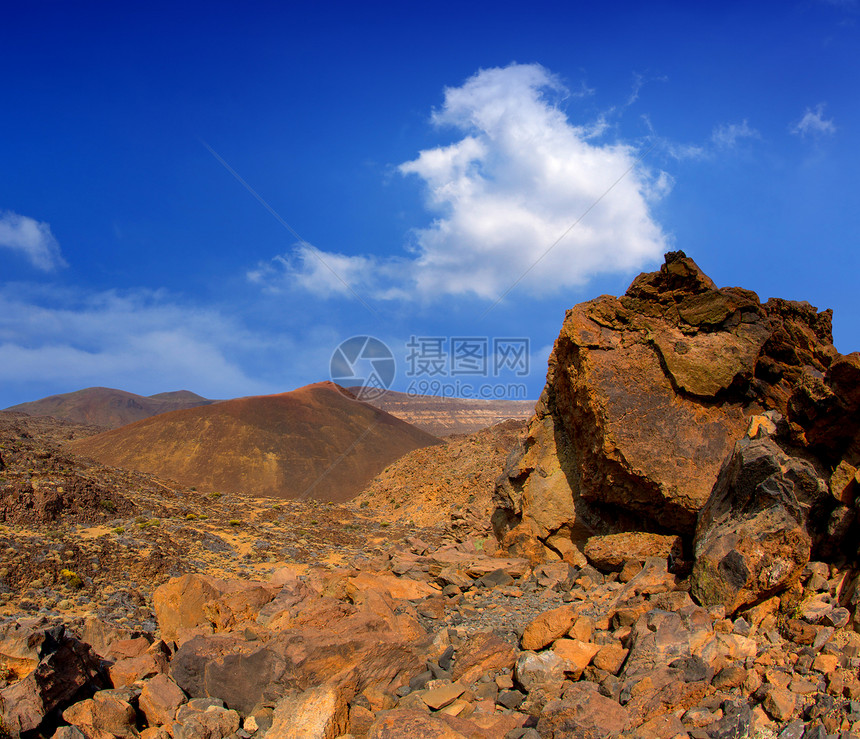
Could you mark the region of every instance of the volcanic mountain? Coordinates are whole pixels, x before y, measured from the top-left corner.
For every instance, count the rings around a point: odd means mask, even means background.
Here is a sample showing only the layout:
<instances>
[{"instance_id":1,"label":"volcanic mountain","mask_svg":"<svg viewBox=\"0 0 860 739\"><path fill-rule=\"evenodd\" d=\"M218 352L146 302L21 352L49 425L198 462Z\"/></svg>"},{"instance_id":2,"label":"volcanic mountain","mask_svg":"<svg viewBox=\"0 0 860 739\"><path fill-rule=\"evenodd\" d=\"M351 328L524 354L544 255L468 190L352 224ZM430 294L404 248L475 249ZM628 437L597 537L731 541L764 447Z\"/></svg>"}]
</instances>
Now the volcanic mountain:
<instances>
[{"instance_id":1,"label":"volcanic mountain","mask_svg":"<svg viewBox=\"0 0 860 739\"><path fill-rule=\"evenodd\" d=\"M156 474L211 492L233 492L287 498L312 498L342 501L355 495L388 464L414 449L440 443L437 438L385 412L354 399L332 382L321 382L283 394L242 398L150 417L136 423L68 444L70 450L108 465Z\"/></svg>"},{"instance_id":2,"label":"volcanic mountain","mask_svg":"<svg viewBox=\"0 0 860 739\"><path fill-rule=\"evenodd\" d=\"M147 397L116 389L100 387L93 387L73 392L50 396L42 399L13 406L5 410L22 412L32 416L48 416L77 423L97 425L109 428L115 428L159 414L176 410L208 405L218 401L209 400L187 390L160 393Z\"/></svg>"},{"instance_id":3,"label":"volcanic mountain","mask_svg":"<svg viewBox=\"0 0 860 739\"><path fill-rule=\"evenodd\" d=\"M367 400L370 404L430 433L440 437L458 434L470 434L510 419L527 421L534 412L536 400L504 400L434 396L388 391L379 397ZM361 388L350 388L354 393Z\"/></svg>"}]
</instances>

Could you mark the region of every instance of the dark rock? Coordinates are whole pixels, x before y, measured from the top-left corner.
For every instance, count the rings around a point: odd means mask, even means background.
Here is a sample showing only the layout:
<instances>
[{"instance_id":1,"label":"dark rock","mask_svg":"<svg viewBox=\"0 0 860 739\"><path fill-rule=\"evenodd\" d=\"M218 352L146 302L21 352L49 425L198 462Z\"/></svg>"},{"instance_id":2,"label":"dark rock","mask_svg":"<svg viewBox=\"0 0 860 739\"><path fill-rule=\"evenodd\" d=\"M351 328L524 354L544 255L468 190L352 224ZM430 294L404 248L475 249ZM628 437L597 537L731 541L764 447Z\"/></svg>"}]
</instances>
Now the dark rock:
<instances>
[{"instance_id":1,"label":"dark rock","mask_svg":"<svg viewBox=\"0 0 860 739\"><path fill-rule=\"evenodd\" d=\"M802 720L799 719L791 722L783 728L778 735L778 739L801 739L803 738L806 727Z\"/></svg>"},{"instance_id":2,"label":"dark rock","mask_svg":"<svg viewBox=\"0 0 860 739\"><path fill-rule=\"evenodd\" d=\"M513 710L519 707L523 702L525 698L525 694L517 690L508 690L500 692L496 701L499 704L509 709Z\"/></svg>"},{"instance_id":3,"label":"dark rock","mask_svg":"<svg viewBox=\"0 0 860 739\"><path fill-rule=\"evenodd\" d=\"M679 658L671 662L669 666L683 671L683 677L684 681L690 683L704 681L709 682L713 675L713 670L698 656Z\"/></svg>"},{"instance_id":4,"label":"dark rock","mask_svg":"<svg viewBox=\"0 0 860 739\"><path fill-rule=\"evenodd\" d=\"M814 526L809 516L828 498L827 486L809 462L787 455L773 440L744 438L737 443L734 452L723 467L709 499L700 513L694 545L696 559L692 577L692 593L699 601L708 605L724 604L728 615L744 606L761 601L779 592L798 578L810 556L812 541L807 531Z\"/></svg>"},{"instance_id":5,"label":"dark rock","mask_svg":"<svg viewBox=\"0 0 860 739\"><path fill-rule=\"evenodd\" d=\"M451 665L455 650L453 646L448 646L438 660L438 664L441 669L448 672L451 668Z\"/></svg>"},{"instance_id":6,"label":"dark rock","mask_svg":"<svg viewBox=\"0 0 860 739\"><path fill-rule=\"evenodd\" d=\"M492 588L509 585L514 582L514 578L503 569L497 569L478 579L476 583L486 588Z\"/></svg>"},{"instance_id":7,"label":"dark rock","mask_svg":"<svg viewBox=\"0 0 860 739\"><path fill-rule=\"evenodd\" d=\"M8 732L19 733L35 730L47 719L55 718L62 710L76 702L89 697L98 690L109 687L99 658L90 646L67 634L63 626L46 629L18 629L14 635L37 662L21 679L0 690L0 723ZM7 630L6 643L12 638Z\"/></svg>"},{"instance_id":8,"label":"dark rock","mask_svg":"<svg viewBox=\"0 0 860 739\"><path fill-rule=\"evenodd\" d=\"M727 701L722 704L723 717L708 729L710 739L744 739L750 735L752 718L750 706L745 701Z\"/></svg>"},{"instance_id":9,"label":"dark rock","mask_svg":"<svg viewBox=\"0 0 860 739\"><path fill-rule=\"evenodd\" d=\"M410 689L414 691L423 689L430 680L433 679L433 674L429 669L410 679L409 684Z\"/></svg>"}]
</instances>

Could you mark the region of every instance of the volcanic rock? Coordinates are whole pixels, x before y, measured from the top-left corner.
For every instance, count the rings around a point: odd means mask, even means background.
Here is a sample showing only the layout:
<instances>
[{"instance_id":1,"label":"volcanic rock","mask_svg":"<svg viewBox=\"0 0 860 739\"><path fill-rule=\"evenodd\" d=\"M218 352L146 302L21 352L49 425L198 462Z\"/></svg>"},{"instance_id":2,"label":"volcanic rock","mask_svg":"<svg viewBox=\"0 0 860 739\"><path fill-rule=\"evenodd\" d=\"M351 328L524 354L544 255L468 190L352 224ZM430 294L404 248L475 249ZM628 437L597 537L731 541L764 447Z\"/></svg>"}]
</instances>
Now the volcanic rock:
<instances>
[{"instance_id":1,"label":"volcanic rock","mask_svg":"<svg viewBox=\"0 0 860 739\"><path fill-rule=\"evenodd\" d=\"M814 530L814 518L822 504L829 502L828 487L809 462L785 454L774 440L766 438L755 440L744 438L737 443L736 448L721 472L712 494L700 515L696 536L693 592L702 603L708 605L723 604L729 615L744 606L763 601L780 591L797 578L809 560L812 542L809 531Z\"/></svg>"},{"instance_id":2,"label":"volcanic rock","mask_svg":"<svg viewBox=\"0 0 860 739\"><path fill-rule=\"evenodd\" d=\"M658 272L638 276L622 298L603 296L569 309L549 361L547 380L524 442L512 452L496 490L495 532L512 552L550 560L568 556L557 543L563 539L580 547L594 534L640 531L693 535L698 513L709 497L724 459L746 430L748 416L770 408L787 415L792 394L800 382L816 373L823 378L837 354L832 344L830 311L819 312L808 304L773 299L762 305L754 292L737 288L719 288L682 252L672 252ZM845 446L845 440L832 440L810 420L821 417L820 407L836 404L847 415L857 396L846 389L833 401L822 392L807 399L805 420L814 443ZM841 371L827 376L832 386L849 385L855 362L840 360Z\"/></svg>"},{"instance_id":3,"label":"volcanic rock","mask_svg":"<svg viewBox=\"0 0 860 739\"><path fill-rule=\"evenodd\" d=\"M7 628L2 647L2 662L6 670L10 668L21 678L0 690L0 725L8 732L20 733L37 729L47 717L107 686L98 657L89 646L69 635L62 626L46 629L22 627L11 623Z\"/></svg>"}]
</instances>

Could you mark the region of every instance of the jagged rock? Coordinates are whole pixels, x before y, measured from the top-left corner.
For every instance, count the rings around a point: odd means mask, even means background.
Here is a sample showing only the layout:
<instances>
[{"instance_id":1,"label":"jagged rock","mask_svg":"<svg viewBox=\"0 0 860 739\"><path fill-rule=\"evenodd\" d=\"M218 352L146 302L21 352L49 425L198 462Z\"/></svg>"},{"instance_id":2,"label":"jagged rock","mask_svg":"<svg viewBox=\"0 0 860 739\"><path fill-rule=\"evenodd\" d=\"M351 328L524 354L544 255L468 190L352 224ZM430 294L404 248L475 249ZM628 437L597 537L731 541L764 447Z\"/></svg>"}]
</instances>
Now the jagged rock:
<instances>
[{"instance_id":1,"label":"jagged rock","mask_svg":"<svg viewBox=\"0 0 860 739\"><path fill-rule=\"evenodd\" d=\"M595 688L578 682L565 692L563 699L550 701L541 714L537 727L538 734L545 739L604 739L608 737L617 737L627 726L629 719L627 711L616 702L603 696Z\"/></svg>"},{"instance_id":2,"label":"jagged rock","mask_svg":"<svg viewBox=\"0 0 860 739\"><path fill-rule=\"evenodd\" d=\"M769 408L787 414L789 397L806 370L824 375L837 352L832 345L829 311L819 313L807 304L773 299L762 305L754 293L738 288L717 289L690 258L677 251L668 255L660 272L640 275L621 299L604 296L569 309L549 362L547 382L523 444L513 451L497 488L494 530L509 551L545 558L559 558L559 552L528 543L536 540L544 545L561 532L580 547L590 535L631 530L693 534L697 514L710 494L723 460L746 429L748 414Z\"/></svg>"},{"instance_id":3,"label":"jagged rock","mask_svg":"<svg viewBox=\"0 0 860 739\"><path fill-rule=\"evenodd\" d=\"M600 649L600 646L575 639L559 639L553 645L552 650L566 662L565 672L571 674L573 680L578 679Z\"/></svg>"},{"instance_id":4,"label":"jagged rock","mask_svg":"<svg viewBox=\"0 0 860 739\"><path fill-rule=\"evenodd\" d=\"M467 685L473 683L484 673L494 670L511 669L515 665L516 652L513 647L492 632L483 632L472 636L460 648L457 652L457 659L452 672L453 679Z\"/></svg>"},{"instance_id":5,"label":"jagged rock","mask_svg":"<svg viewBox=\"0 0 860 739\"><path fill-rule=\"evenodd\" d=\"M528 693L532 693L541 685L560 683L564 678L567 665L566 661L552 650L540 653L523 652L518 656L515 668L516 680Z\"/></svg>"},{"instance_id":6,"label":"jagged rock","mask_svg":"<svg viewBox=\"0 0 860 739\"><path fill-rule=\"evenodd\" d=\"M621 571L625 563L631 559L643 562L649 557L672 558L679 559L682 555L682 543L680 537L633 531L610 535L590 537L585 544L584 553L588 560L595 568L605 571Z\"/></svg>"},{"instance_id":7,"label":"jagged rock","mask_svg":"<svg viewBox=\"0 0 860 739\"><path fill-rule=\"evenodd\" d=\"M860 351L834 358L823 377L807 372L792 392L789 404L788 419L803 429L803 440L817 453L835 465L842 460L855 467L860 466L860 445L857 440L860 426Z\"/></svg>"},{"instance_id":8,"label":"jagged rock","mask_svg":"<svg viewBox=\"0 0 860 739\"><path fill-rule=\"evenodd\" d=\"M399 739L407 736L414 739L465 739L465 735L452 728L440 717L428 715L419 711L399 709L385 712L379 715L368 732L368 739Z\"/></svg>"},{"instance_id":9,"label":"jagged rock","mask_svg":"<svg viewBox=\"0 0 860 739\"><path fill-rule=\"evenodd\" d=\"M89 739L132 739L138 735L135 727L136 711L131 703L133 691L110 689L96 692L92 698L74 704L63 712L63 719L80 730Z\"/></svg>"},{"instance_id":10,"label":"jagged rock","mask_svg":"<svg viewBox=\"0 0 860 739\"><path fill-rule=\"evenodd\" d=\"M326 683L335 676L356 681L359 691L372 684L393 690L424 670L424 631L410 616L394 614L390 599L374 591L368 591L360 607L335 602L305 586L285 587L281 596L270 604L286 609L281 616L261 610L258 618L266 620L271 629L263 629L252 642L235 635L198 636L182 645L171 661L171 677L191 697L216 696L223 699L228 706L247 713L263 699L279 698L291 690L303 691Z\"/></svg>"},{"instance_id":11,"label":"jagged rock","mask_svg":"<svg viewBox=\"0 0 860 739\"><path fill-rule=\"evenodd\" d=\"M567 605L541 613L525 627L521 640L523 650L536 650L544 647L566 634L573 625L577 615L574 606Z\"/></svg>"},{"instance_id":12,"label":"jagged rock","mask_svg":"<svg viewBox=\"0 0 860 739\"><path fill-rule=\"evenodd\" d=\"M176 720L172 722L170 730L174 739L224 739L231 736L239 729L241 722L239 713L218 705L219 701L191 701L177 709Z\"/></svg>"},{"instance_id":13,"label":"jagged rock","mask_svg":"<svg viewBox=\"0 0 860 739\"><path fill-rule=\"evenodd\" d=\"M632 631L630 652L625 663L623 674L625 680L633 679L650 672L662 665L667 665L675 660L691 656L690 631L684 624L680 615L655 609L648 612L638 619Z\"/></svg>"},{"instance_id":14,"label":"jagged rock","mask_svg":"<svg viewBox=\"0 0 860 739\"><path fill-rule=\"evenodd\" d=\"M345 733L349 717L349 707L350 691L349 687L326 684L298 693L289 694L280 700L275 707L272 726L265 735L267 739L333 739Z\"/></svg>"},{"instance_id":15,"label":"jagged rock","mask_svg":"<svg viewBox=\"0 0 860 739\"><path fill-rule=\"evenodd\" d=\"M705 605L723 604L729 615L742 607L762 601L777 593L798 578L810 556L812 540L809 534L817 508L829 497L827 485L809 462L786 454L772 439L745 439L739 441L732 456L726 461L711 495L700 515L694 546L695 558L692 580L692 592Z\"/></svg>"},{"instance_id":16,"label":"jagged rock","mask_svg":"<svg viewBox=\"0 0 860 739\"><path fill-rule=\"evenodd\" d=\"M51 738L54 739L86 739L85 735L77 728L72 726L63 726L58 728Z\"/></svg>"},{"instance_id":17,"label":"jagged rock","mask_svg":"<svg viewBox=\"0 0 860 739\"><path fill-rule=\"evenodd\" d=\"M163 638L167 641L175 640L179 643L198 634L206 634L232 626L245 618L253 619L264 605L273 599L280 588L271 584L251 581L225 580L205 575L193 574L171 579L153 592L153 605Z\"/></svg>"},{"instance_id":18,"label":"jagged rock","mask_svg":"<svg viewBox=\"0 0 860 739\"><path fill-rule=\"evenodd\" d=\"M108 667L109 680L116 689L156 675L167 672L170 655L170 650L162 640L151 645L148 641L142 640L146 646L142 653L118 660Z\"/></svg>"},{"instance_id":19,"label":"jagged rock","mask_svg":"<svg viewBox=\"0 0 860 739\"><path fill-rule=\"evenodd\" d=\"M81 640L91 645L97 654L107 657L111 646L116 642L132 639L135 635L132 630L109 623L94 617L90 617L85 620L81 634Z\"/></svg>"},{"instance_id":20,"label":"jagged rock","mask_svg":"<svg viewBox=\"0 0 860 739\"><path fill-rule=\"evenodd\" d=\"M10 663L8 655L13 659L13 673L20 678L0 691L0 723L7 732L19 733L37 729L48 715L57 712L107 686L99 658L90 647L67 634L63 625L49 629L7 624L0 650L5 665Z\"/></svg>"},{"instance_id":21,"label":"jagged rock","mask_svg":"<svg viewBox=\"0 0 860 739\"><path fill-rule=\"evenodd\" d=\"M146 682L142 690L139 700L139 708L150 725L166 724L174 718L176 711L186 700L185 694L171 678L163 674L159 674Z\"/></svg>"}]
</instances>

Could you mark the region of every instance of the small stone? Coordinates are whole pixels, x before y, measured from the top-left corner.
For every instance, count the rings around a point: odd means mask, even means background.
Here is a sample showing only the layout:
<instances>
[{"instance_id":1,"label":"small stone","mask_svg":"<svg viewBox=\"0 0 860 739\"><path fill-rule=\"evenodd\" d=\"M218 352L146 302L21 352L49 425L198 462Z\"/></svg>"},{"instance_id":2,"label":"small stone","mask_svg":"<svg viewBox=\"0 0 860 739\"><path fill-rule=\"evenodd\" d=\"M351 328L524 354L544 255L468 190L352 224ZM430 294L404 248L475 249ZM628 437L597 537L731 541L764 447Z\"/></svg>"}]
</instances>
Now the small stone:
<instances>
[{"instance_id":1,"label":"small stone","mask_svg":"<svg viewBox=\"0 0 860 739\"><path fill-rule=\"evenodd\" d=\"M600 669L615 675L619 673L630 651L624 648L618 643L604 644L595 655L592 661L593 666Z\"/></svg>"},{"instance_id":2,"label":"small stone","mask_svg":"<svg viewBox=\"0 0 860 739\"><path fill-rule=\"evenodd\" d=\"M812 664L813 669L823 673L831 673L837 669L839 665L839 657L835 655L822 653L816 656Z\"/></svg>"},{"instance_id":3,"label":"small stone","mask_svg":"<svg viewBox=\"0 0 860 739\"><path fill-rule=\"evenodd\" d=\"M746 680L747 676L747 670L740 666L734 664L725 667L714 676L712 683L718 690L729 690L742 686Z\"/></svg>"},{"instance_id":4,"label":"small stone","mask_svg":"<svg viewBox=\"0 0 860 739\"><path fill-rule=\"evenodd\" d=\"M432 709L437 710L451 703L465 692L465 687L452 682L451 684L445 685L432 689L421 695L422 700Z\"/></svg>"},{"instance_id":5,"label":"small stone","mask_svg":"<svg viewBox=\"0 0 860 739\"><path fill-rule=\"evenodd\" d=\"M799 719L789 723L778 735L778 739L802 739L806 728L804 722Z\"/></svg>"},{"instance_id":6,"label":"small stone","mask_svg":"<svg viewBox=\"0 0 860 739\"><path fill-rule=\"evenodd\" d=\"M772 718L778 721L783 722L790 720L793 716L796 708L796 698L794 694L784 688L776 687L772 687L767 693L763 702L763 707Z\"/></svg>"},{"instance_id":7,"label":"small stone","mask_svg":"<svg viewBox=\"0 0 860 739\"><path fill-rule=\"evenodd\" d=\"M733 624L733 632L742 636L749 636L751 631L751 627L749 623L742 617L738 617Z\"/></svg>"},{"instance_id":8,"label":"small stone","mask_svg":"<svg viewBox=\"0 0 860 739\"><path fill-rule=\"evenodd\" d=\"M835 607L825 614L822 620L825 626L830 626L836 628L841 628L847 625L851 615L847 609L843 607Z\"/></svg>"},{"instance_id":9,"label":"small stone","mask_svg":"<svg viewBox=\"0 0 860 739\"><path fill-rule=\"evenodd\" d=\"M525 695L521 692L517 690L505 690L500 693L496 701L500 705L512 710L514 710L520 706L525 699Z\"/></svg>"},{"instance_id":10,"label":"small stone","mask_svg":"<svg viewBox=\"0 0 860 739\"><path fill-rule=\"evenodd\" d=\"M525 627L521 640L522 650L537 650L545 647L568 632L577 616L573 606L567 605L541 613Z\"/></svg>"}]
</instances>

